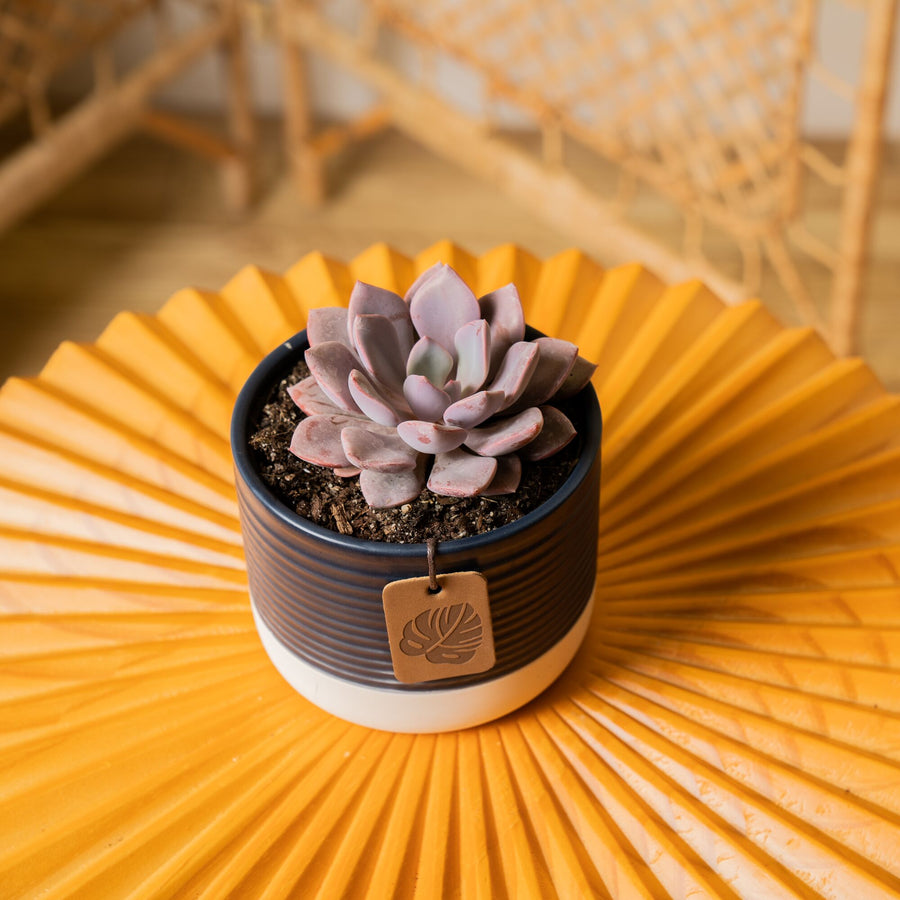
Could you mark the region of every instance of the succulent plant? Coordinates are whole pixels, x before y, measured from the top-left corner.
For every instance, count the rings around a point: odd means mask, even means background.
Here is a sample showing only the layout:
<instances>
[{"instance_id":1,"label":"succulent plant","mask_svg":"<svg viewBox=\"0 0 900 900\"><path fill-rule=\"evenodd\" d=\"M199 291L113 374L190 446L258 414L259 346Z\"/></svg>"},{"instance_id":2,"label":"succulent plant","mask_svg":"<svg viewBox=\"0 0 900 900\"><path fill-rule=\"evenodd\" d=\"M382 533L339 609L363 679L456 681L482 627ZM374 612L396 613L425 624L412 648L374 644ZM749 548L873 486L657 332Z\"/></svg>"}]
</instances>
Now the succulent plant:
<instances>
[{"instance_id":1,"label":"succulent plant","mask_svg":"<svg viewBox=\"0 0 900 900\"><path fill-rule=\"evenodd\" d=\"M404 298L388 290L357 281L346 308L321 308L310 311L307 332L310 346L304 355L311 375L288 389L293 401L306 415L295 431L289 448L297 457L347 478L359 474L361 491L370 507L395 507L415 499L426 485L433 493L456 497L512 493L518 488L522 460L541 460L561 450L576 434L571 422L549 401L569 398L586 385L596 367L579 356L575 344L548 336L525 342L525 322L517 290L511 283L478 299L457 273L446 264L436 263L416 280Z\"/></svg>"}]
</instances>

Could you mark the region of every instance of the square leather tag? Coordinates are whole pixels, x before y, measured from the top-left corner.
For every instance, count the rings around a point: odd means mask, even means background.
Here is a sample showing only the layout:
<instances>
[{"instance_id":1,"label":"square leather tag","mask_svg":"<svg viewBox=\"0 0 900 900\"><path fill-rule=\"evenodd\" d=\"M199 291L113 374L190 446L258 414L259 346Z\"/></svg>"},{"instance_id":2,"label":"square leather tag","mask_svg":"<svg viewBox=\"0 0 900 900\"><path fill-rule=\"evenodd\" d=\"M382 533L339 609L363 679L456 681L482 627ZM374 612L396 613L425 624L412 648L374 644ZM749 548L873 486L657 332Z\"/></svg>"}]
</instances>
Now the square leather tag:
<instances>
[{"instance_id":1,"label":"square leather tag","mask_svg":"<svg viewBox=\"0 0 900 900\"><path fill-rule=\"evenodd\" d=\"M429 577L420 577L391 582L383 589L383 603L395 676L401 683L419 683L485 672L494 666L495 656L486 578L477 572L438 574L437 579L440 590L432 595L429 590Z\"/></svg>"}]
</instances>

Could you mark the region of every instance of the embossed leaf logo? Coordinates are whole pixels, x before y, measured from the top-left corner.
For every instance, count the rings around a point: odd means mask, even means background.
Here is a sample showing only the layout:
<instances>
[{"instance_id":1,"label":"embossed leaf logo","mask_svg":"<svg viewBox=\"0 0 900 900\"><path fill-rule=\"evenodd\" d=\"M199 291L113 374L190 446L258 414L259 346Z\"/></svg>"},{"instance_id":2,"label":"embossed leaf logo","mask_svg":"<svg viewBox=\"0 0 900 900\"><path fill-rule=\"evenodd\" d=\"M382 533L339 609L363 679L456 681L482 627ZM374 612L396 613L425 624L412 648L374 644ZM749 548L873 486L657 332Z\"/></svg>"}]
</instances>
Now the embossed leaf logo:
<instances>
[{"instance_id":1,"label":"embossed leaf logo","mask_svg":"<svg viewBox=\"0 0 900 900\"><path fill-rule=\"evenodd\" d=\"M429 662L438 663L463 664L472 659L482 642L483 630L481 619L470 603L459 603L444 607L439 607L422 612L404 626L400 649L407 656L424 656Z\"/></svg>"}]
</instances>

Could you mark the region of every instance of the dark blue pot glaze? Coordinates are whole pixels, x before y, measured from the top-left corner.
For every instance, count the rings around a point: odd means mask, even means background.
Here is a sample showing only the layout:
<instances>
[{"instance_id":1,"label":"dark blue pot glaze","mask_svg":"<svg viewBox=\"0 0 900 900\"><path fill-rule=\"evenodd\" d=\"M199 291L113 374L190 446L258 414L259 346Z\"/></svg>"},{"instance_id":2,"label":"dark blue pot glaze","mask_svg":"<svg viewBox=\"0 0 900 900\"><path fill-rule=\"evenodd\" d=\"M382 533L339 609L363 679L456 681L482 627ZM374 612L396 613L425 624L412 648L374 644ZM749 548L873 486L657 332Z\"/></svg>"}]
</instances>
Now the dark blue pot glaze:
<instances>
[{"instance_id":1,"label":"dark blue pot glaze","mask_svg":"<svg viewBox=\"0 0 900 900\"><path fill-rule=\"evenodd\" d=\"M283 505L255 471L247 440L271 389L293 368L307 346L305 331L270 352L248 379L236 402L231 433L240 514L250 589L258 614L279 640L301 659L321 671L361 685L408 691L425 691L484 682L509 673L542 655L566 634L584 610L592 594L596 564L600 471L601 414L594 390L590 385L574 399L570 415L579 433L580 457L571 475L555 495L523 518L486 534L439 543L436 556L437 572L479 571L487 578L497 662L489 672L421 684L401 684L394 678L382 606L382 589L390 581L427 575L426 545L375 542L339 534L311 523Z\"/></svg>"}]
</instances>

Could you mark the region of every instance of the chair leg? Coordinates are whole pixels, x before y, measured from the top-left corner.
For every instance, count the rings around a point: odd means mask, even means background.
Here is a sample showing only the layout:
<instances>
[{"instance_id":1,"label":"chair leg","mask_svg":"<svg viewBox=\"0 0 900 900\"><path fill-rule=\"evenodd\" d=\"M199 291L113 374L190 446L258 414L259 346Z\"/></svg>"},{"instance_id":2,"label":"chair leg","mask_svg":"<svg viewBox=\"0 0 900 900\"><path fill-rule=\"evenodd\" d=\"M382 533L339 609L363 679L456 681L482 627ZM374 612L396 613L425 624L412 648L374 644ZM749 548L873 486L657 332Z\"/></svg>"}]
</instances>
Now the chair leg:
<instances>
[{"instance_id":1,"label":"chair leg","mask_svg":"<svg viewBox=\"0 0 900 900\"><path fill-rule=\"evenodd\" d=\"M226 113L229 136L235 152L222 166L223 188L228 206L238 211L246 209L252 201L255 193L255 158L257 142L257 132L251 96L246 44L238 0L229 0L227 14L230 18L230 26L222 46L222 53L226 77Z\"/></svg>"},{"instance_id":2,"label":"chair leg","mask_svg":"<svg viewBox=\"0 0 900 900\"><path fill-rule=\"evenodd\" d=\"M312 140L314 129L306 64L305 52L298 42L290 36L289 16L291 0L279 0L279 35L284 88L285 118L285 151L294 181L303 201L312 206L318 206L324 202L326 194L324 159L316 150Z\"/></svg>"},{"instance_id":3,"label":"chair leg","mask_svg":"<svg viewBox=\"0 0 900 900\"><path fill-rule=\"evenodd\" d=\"M879 0L868 5L868 23L864 46L864 63L860 85L857 89L856 117L846 157L847 184L843 199L838 251L841 259L832 287L830 341L838 355L844 356L859 352L860 330L864 280L884 132L884 114L893 46L893 36L897 13L897 0Z\"/></svg>"}]
</instances>

